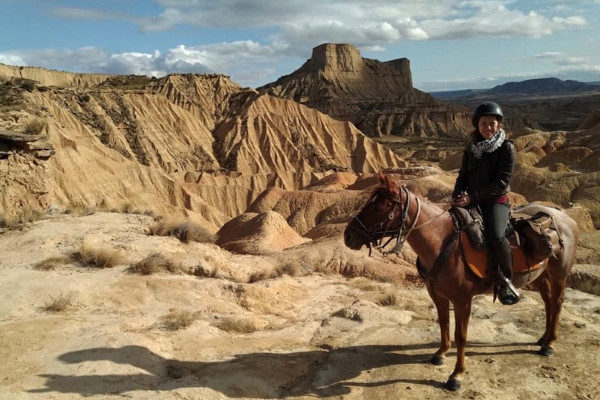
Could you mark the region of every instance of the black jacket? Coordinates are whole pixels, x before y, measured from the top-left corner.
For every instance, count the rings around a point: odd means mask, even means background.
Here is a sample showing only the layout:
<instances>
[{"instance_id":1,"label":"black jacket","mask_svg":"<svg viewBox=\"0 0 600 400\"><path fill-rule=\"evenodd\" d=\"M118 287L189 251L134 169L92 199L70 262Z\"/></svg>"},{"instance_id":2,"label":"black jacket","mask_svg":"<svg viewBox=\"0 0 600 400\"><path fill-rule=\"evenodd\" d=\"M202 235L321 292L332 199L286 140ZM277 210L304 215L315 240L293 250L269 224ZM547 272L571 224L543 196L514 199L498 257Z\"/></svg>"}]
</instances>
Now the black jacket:
<instances>
[{"instance_id":1,"label":"black jacket","mask_svg":"<svg viewBox=\"0 0 600 400\"><path fill-rule=\"evenodd\" d=\"M465 191L469 194L472 202L479 204L491 203L497 198L506 194L510 191L510 187L509 182L514 168L515 160L515 154L514 145L506 139L499 148L490 153L483 153L480 159L476 159L474 153L470 151L468 145L464 152L462 163L452 196L454 199L461 193Z\"/></svg>"}]
</instances>

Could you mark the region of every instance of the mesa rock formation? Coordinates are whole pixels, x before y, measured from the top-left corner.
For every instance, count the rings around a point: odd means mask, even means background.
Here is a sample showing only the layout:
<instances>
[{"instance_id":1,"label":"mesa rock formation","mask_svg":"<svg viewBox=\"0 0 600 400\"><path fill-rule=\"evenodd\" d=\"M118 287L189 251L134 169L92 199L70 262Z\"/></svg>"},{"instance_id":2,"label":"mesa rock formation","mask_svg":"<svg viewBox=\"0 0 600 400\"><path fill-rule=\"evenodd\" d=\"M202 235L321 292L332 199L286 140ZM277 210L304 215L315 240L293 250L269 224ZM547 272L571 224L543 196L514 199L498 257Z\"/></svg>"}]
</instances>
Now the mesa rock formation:
<instances>
[{"instance_id":1,"label":"mesa rock formation","mask_svg":"<svg viewBox=\"0 0 600 400\"><path fill-rule=\"evenodd\" d=\"M404 58L381 62L377 60L362 58L358 50L353 45L325 43L314 48L312 55L298 70L258 89L261 92L292 100L318 110L336 119L351 122L364 133L370 136L392 135L411 136L436 136L440 135L463 136L470 126L469 110L461 106L456 106L436 99L430 95L413 88L409 59Z\"/></svg>"}]
</instances>

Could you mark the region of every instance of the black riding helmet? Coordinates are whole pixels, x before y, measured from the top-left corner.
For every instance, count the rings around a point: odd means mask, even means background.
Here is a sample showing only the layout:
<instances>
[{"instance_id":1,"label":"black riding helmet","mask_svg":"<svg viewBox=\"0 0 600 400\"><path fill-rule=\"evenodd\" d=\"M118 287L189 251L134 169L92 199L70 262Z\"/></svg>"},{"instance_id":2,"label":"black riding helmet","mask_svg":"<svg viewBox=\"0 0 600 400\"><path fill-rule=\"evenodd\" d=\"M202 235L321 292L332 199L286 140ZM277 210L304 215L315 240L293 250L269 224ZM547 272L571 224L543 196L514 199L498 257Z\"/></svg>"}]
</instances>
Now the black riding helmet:
<instances>
[{"instance_id":1,"label":"black riding helmet","mask_svg":"<svg viewBox=\"0 0 600 400\"><path fill-rule=\"evenodd\" d=\"M478 106L475 110L473 114L472 120L473 126L477 128L479 119L481 116L488 115L493 115L498 117L500 123L503 119L503 112L501 107L497 103L491 102L484 102Z\"/></svg>"}]
</instances>

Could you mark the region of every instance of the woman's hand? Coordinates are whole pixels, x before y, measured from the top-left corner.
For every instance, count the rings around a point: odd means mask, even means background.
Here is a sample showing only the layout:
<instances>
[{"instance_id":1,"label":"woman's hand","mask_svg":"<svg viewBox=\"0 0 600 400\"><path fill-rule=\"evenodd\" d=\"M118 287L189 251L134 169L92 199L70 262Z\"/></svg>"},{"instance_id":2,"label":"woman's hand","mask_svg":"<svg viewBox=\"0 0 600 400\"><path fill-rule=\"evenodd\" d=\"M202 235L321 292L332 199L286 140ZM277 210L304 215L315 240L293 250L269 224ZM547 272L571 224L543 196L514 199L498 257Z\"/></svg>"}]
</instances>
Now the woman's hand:
<instances>
[{"instance_id":1,"label":"woman's hand","mask_svg":"<svg viewBox=\"0 0 600 400\"><path fill-rule=\"evenodd\" d=\"M462 194L464 195L460 195L453 201L452 205L461 207L465 207L471 203L471 200L469 195L467 194Z\"/></svg>"}]
</instances>

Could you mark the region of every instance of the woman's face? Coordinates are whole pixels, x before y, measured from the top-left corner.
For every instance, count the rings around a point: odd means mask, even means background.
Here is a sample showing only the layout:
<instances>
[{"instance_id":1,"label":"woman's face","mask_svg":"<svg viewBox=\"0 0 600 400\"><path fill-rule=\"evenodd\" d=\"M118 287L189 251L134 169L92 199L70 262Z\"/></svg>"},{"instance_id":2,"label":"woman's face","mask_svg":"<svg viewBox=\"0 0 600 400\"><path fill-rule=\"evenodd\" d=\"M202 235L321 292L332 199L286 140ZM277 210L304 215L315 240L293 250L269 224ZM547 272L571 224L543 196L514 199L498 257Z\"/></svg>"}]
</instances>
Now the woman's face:
<instances>
[{"instance_id":1,"label":"woman's face","mask_svg":"<svg viewBox=\"0 0 600 400\"><path fill-rule=\"evenodd\" d=\"M493 137L500 125L496 117L492 115L485 115L480 117L478 123L478 127L479 131L483 137L487 140Z\"/></svg>"}]
</instances>

